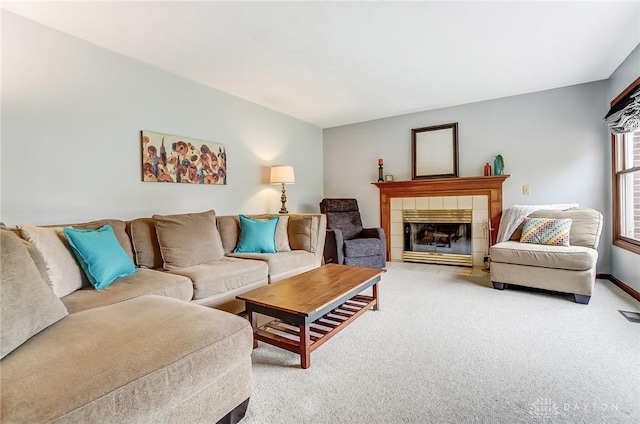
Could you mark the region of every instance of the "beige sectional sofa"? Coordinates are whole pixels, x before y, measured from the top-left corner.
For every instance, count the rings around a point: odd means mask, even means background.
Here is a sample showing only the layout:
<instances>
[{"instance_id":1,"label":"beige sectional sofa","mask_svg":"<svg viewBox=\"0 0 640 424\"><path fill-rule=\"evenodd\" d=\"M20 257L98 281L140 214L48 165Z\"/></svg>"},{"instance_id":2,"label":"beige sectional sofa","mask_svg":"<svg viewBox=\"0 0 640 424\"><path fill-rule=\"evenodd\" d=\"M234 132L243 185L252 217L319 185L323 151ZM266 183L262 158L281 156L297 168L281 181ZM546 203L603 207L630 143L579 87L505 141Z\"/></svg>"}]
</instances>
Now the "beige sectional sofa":
<instances>
[{"instance_id":1,"label":"beige sectional sofa","mask_svg":"<svg viewBox=\"0 0 640 424\"><path fill-rule=\"evenodd\" d=\"M541 210L529 214L529 218L563 219L571 219L569 246L561 246L521 243L522 223L507 241L498 243L492 246L490 251L491 263L490 268L491 280L495 289L502 290L508 284L573 294L576 303L588 304L593 291L596 276L597 250L603 223L602 214L596 210L585 208L574 208L565 210Z\"/></svg>"},{"instance_id":2,"label":"beige sectional sofa","mask_svg":"<svg viewBox=\"0 0 640 424\"><path fill-rule=\"evenodd\" d=\"M51 288L51 257L44 258L34 244L15 236L21 232L2 230L2 346L13 346L7 340L19 333L23 338L13 350L3 351L0 363L1 393L0 402L2 422L170 422L235 423L244 416L251 390L251 367L252 333L247 321L227 311L238 312L244 308L235 295L321 265L326 225L325 216L320 214L292 214L280 219L276 235L280 250L276 253L233 253L241 233L237 216L215 217L215 237L219 237L220 259L182 267L175 265L181 261L197 262L211 254L205 249L192 249L190 243L211 236L210 229L158 234L159 224L163 219L182 225L182 217L211 220L212 211L208 213L134 219L130 221L104 220L72 225L76 228L94 229L110 224L120 244L136 265L136 273L117 279L105 289L97 290L84 281L78 289L58 299ZM24 292L25 280L30 280L48 301ZM176 236L184 249L171 251L171 236ZM46 315L46 302L53 306L54 316ZM18 291L24 300L10 295L11 289ZM16 312L11 305L26 305ZM259 215L260 220L279 215Z\"/></svg>"},{"instance_id":3,"label":"beige sectional sofa","mask_svg":"<svg viewBox=\"0 0 640 424\"><path fill-rule=\"evenodd\" d=\"M275 216L286 222L284 235L290 250L271 254L254 253L234 254L233 250L237 246L240 230L237 216L217 216L215 220L224 253L220 259L183 267L173 267L169 270L165 269L154 218L139 218L127 222L110 219L70 225L75 228L98 228L105 224L111 224L119 242L132 258L138 269L135 274L121 278L105 289L98 292L88 285L60 299L71 313L120 301L145 294L153 294L171 297L235 313L241 312L244 308L243 302L234 299L238 294L320 266L326 231L326 217L321 214L291 214L284 217L276 215L247 215L257 219L265 219Z\"/></svg>"}]
</instances>

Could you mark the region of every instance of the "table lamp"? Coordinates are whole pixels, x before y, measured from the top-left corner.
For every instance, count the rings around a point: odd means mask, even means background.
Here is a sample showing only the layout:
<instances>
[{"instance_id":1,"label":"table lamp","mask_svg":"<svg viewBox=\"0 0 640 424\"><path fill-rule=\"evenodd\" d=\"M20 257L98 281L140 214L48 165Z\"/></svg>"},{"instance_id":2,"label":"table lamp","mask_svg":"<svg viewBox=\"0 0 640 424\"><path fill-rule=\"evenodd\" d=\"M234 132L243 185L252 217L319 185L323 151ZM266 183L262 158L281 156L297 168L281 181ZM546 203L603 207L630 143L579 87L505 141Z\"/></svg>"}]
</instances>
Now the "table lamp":
<instances>
[{"instance_id":1,"label":"table lamp","mask_svg":"<svg viewBox=\"0 0 640 424\"><path fill-rule=\"evenodd\" d=\"M287 199L286 196L285 184L295 184L294 170L292 166L272 166L270 174L270 184L282 184L282 188L281 201L282 205L279 213L283 214L287 214L288 212L285 205Z\"/></svg>"}]
</instances>

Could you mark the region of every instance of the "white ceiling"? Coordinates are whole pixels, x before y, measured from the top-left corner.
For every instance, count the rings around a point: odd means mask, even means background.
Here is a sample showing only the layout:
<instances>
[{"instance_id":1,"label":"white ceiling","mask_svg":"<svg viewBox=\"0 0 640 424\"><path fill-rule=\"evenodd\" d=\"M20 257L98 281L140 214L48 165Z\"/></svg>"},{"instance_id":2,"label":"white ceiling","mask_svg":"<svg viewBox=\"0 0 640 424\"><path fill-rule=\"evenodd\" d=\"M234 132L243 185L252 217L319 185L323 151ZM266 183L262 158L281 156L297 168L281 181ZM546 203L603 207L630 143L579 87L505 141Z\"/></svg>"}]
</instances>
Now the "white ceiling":
<instances>
[{"instance_id":1,"label":"white ceiling","mask_svg":"<svg viewBox=\"0 0 640 424\"><path fill-rule=\"evenodd\" d=\"M2 2L3 8L108 49L325 128L402 114L607 79L640 41L640 0L622 1L454 2L93 2Z\"/></svg>"}]
</instances>

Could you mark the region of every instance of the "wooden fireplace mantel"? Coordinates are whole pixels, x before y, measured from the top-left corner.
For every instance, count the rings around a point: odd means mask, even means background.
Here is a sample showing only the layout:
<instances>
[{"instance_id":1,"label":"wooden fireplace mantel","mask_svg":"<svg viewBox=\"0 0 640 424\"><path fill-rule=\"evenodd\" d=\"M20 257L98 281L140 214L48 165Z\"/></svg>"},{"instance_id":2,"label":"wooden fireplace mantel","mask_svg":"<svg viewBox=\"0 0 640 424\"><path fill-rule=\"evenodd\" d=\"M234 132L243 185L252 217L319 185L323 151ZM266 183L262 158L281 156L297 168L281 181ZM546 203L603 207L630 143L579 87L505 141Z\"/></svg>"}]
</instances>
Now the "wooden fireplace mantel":
<instances>
[{"instance_id":1,"label":"wooden fireplace mantel","mask_svg":"<svg viewBox=\"0 0 640 424\"><path fill-rule=\"evenodd\" d=\"M491 245L495 244L502 211L502 183L511 175L462 177L382 182L373 182L380 190L380 214L381 226L385 232L387 240L387 259L390 259L390 226L391 222L390 203L390 198L417 197L448 196L483 195L488 196L489 210L491 225Z\"/></svg>"}]
</instances>

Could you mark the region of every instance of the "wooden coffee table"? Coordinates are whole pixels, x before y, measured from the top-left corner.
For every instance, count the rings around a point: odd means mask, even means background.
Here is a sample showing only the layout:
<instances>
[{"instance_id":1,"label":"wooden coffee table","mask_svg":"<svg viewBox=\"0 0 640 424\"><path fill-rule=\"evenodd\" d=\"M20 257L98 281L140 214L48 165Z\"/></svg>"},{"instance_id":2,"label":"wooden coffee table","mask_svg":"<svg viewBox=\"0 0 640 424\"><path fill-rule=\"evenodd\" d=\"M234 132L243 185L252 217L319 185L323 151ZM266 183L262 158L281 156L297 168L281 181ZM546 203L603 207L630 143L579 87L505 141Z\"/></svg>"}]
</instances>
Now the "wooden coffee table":
<instances>
[{"instance_id":1,"label":"wooden coffee table","mask_svg":"<svg viewBox=\"0 0 640 424\"><path fill-rule=\"evenodd\" d=\"M310 366L310 354L325 342L369 309L378 310L379 306L378 291L378 284L385 269L357 267L333 264L329 264L240 295L236 297L245 301L247 314L254 332L254 349L260 341L300 354L301 368L305 369ZM257 328L257 312L277 319ZM359 293L372 286L372 296L366 296Z\"/></svg>"}]
</instances>

